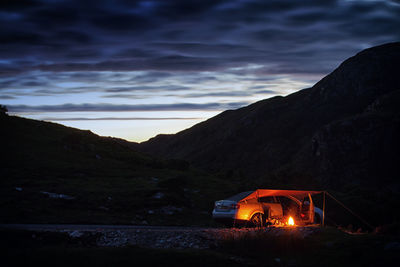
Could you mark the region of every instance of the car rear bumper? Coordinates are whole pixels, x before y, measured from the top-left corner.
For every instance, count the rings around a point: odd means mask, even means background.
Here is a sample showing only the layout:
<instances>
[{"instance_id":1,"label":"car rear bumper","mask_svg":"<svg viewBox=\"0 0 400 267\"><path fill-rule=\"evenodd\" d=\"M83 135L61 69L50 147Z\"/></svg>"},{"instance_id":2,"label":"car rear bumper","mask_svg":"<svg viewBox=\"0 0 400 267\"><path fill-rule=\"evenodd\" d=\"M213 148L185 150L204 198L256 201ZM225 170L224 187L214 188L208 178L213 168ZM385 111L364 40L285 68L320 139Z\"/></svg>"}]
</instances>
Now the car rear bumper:
<instances>
[{"instance_id":1,"label":"car rear bumper","mask_svg":"<svg viewBox=\"0 0 400 267\"><path fill-rule=\"evenodd\" d=\"M220 219L225 219L223 220L229 219L234 220L236 217L237 212L236 210L226 211L216 211L214 209L212 213L213 219L219 220Z\"/></svg>"}]
</instances>

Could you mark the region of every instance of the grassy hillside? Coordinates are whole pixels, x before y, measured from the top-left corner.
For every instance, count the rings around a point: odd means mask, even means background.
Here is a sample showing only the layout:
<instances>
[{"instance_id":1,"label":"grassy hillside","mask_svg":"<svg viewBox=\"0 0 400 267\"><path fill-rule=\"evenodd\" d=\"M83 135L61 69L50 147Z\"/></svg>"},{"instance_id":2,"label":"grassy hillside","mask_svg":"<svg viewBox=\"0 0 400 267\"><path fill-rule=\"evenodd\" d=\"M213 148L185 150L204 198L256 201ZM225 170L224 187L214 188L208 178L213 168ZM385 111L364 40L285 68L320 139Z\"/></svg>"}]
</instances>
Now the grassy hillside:
<instances>
[{"instance_id":1,"label":"grassy hillside","mask_svg":"<svg viewBox=\"0 0 400 267\"><path fill-rule=\"evenodd\" d=\"M1 115L0 120L1 137L0 142L2 154L0 173L0 204L1 222L82 223L187 224L202 224L209 222L213 201L238 189L232 184L194 169L184 160L160 160L135 151L134 144L118 139L98 136L89 131L84 131L52 123L21 118L13 116Z\"/></svg>"}]
</instances>

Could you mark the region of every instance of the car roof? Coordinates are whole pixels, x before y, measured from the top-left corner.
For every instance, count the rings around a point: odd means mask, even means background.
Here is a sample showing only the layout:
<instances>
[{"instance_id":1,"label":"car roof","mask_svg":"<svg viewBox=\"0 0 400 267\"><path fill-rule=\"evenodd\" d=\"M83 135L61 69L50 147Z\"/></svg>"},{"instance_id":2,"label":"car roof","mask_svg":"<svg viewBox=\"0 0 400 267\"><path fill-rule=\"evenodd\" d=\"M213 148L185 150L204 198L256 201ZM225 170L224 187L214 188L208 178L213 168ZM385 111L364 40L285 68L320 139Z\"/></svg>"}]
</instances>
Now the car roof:
<instances>
[{"instance_id":1,"label":"car roof","mask_svg":"<svg viewBox=\"0 0 400 267\"><path fill-rule=\"evenodd\" d=\"M230 197L225 200L239 201L246 197L255 191L253 190L254 191L250 191L242 192L240 193Z\"/></svg>"}]
</instances>

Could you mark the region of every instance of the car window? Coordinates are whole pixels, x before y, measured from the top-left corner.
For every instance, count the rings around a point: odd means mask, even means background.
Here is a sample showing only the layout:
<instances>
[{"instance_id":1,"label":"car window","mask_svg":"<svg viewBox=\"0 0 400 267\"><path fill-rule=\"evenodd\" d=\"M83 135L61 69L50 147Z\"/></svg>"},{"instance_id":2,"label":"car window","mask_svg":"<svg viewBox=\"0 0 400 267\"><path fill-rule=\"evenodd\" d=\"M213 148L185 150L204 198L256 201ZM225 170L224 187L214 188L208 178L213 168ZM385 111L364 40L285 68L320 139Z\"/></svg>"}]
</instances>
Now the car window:
<instances>
[{"instance_id":1,"label":"car window","mask_svg":"<svg viewBox=\"0 0 400 267\"><path fill-rule=\"evenodd\" d=\"M271 196L266 196L268 197L261 197L259 198L259 202L264 203L276 203L275 198Z\"/></svg>"},{"instance_id":2,"label":"car window","mask_svg":"<svg viewBox=\"0 0 400 267\"><path fill-rule=\"evenodd\" d=\"M283 206L298 206L298 204L294 201L291 199L287 197L282 196L278 196L280 197L276 197L280 200L279 201L282 205Z\"/></svg>"},{"instance_id":3,"label":"car window","mask_svg":"<svg viewBox=\"0 0 400 267\"><path fill-rule=\"evenodd\" d=\"M247 192L242 192L233 196L232 196L228 198L226 198L226 200L239 201L245 198L250 195L250 194L254 192L255 191L245 191Z\"/></svg>"}]
</instances>

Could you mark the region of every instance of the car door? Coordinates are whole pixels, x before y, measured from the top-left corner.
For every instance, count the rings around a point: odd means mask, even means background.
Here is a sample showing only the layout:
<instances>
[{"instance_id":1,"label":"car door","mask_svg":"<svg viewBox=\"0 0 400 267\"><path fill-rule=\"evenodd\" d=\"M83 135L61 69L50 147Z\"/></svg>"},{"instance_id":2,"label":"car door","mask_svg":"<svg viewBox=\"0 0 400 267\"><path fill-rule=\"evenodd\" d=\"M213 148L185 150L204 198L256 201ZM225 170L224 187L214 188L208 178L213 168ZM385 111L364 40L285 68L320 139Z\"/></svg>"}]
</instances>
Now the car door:
<instances>
[{"instance_id":1,"label":"car door","mask_svg":"<svg viewBox=\"0 0 400 267\"><path fill-rule=\"evenodd\" d=\"M259 203L262 205L266 218L270 219L271 218L275 218L279 219L283 217L283 212L281 204L279 202L276 197L272 196L266 196L268 197L263 197L259 198Z\"/></svg>"},{"instance_id":2,"label":"car door","mask_svg":"<svg viewBox=\"0 0 400 267\"><path fill-rule=\"evenodd\" d=\"M302 202L301 201L300 214L301 219L305 222L312 223L314 222L314 204L310 193L308 196L304 198Z\"/></svg>"}]
</instances>

